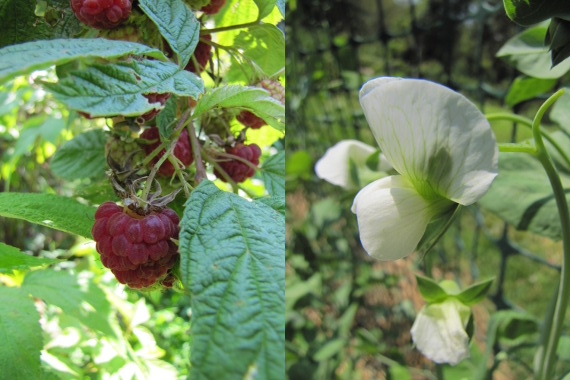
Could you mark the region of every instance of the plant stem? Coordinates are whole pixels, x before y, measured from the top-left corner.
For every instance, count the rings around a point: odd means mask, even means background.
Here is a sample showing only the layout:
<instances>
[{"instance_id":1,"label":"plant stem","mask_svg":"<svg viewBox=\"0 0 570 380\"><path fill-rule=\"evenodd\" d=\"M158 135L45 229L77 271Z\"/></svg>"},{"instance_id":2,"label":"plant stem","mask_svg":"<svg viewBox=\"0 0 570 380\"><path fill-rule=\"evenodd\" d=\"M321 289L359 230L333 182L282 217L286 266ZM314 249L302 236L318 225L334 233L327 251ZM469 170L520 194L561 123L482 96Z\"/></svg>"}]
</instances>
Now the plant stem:
<instances>
[{"instance_id":1,"label":"plant stem","mask_svg":"<svg viewBox=\"0 0 570 380\"><path fill-rule=\"evenodd\" d=\"M178 140L178 136L184 125L188 119L191 111L189 108L181 116L171 136L173 135L177 138L172 139L164 153L154 166L149 175L147 179L142 193L140 198L146 202L151 189L153 180L158 170L168 157L172 154ZM158 148L151 152L154 154Z\"/></svg>"},{"instance_id":2,"label":"plant stem","mask_svg":"<svg viewBox=\"0 0 570 380\"><path fill-rule=\"evenodd\" d=\"M489 121L498 120L509 120L514 122L528 127L532 129L533 127L533 121L525 117L519 115L507 113L493 113L484 115ZM562 157L570 169L570 158L554 138L547 132L541 130L540 132L543 137L553 146ZM512 152L508 150L502 150L500 151Z\"/></svg>"},{"instance_id":3,"label":"plant stem","mask_svg":"<svg viewBox=\"0 0 570 380\"><path fill-rule=\"evenodd\" d=\"M564 90L559 90L549 98L539 109L533 121L532 128L537 151L536 156L543 166L551 184L554 196L558 209L561 225L563 245L563 257L561 275L557 300L551 325L549 320L545 322L544 326L550 330L545 335L546 339L544 353L541 360L538 375L538 380L549 380L553 378L552 374L559 340L570 295L570 218L568 205L563 187L558 173L542 139L542 134L540 130L540 122L547 109L563 94ZM550 319L550 315L547 315L547 319Z\"/></svg>"},{"instance_id":4,"label":"plant stem","mask_svg":"<svg viewBox=\"0 0 570 380\"><path fill-rule=\"evenodd\" d=\"M259 21L257 20L255 21L246 23L227 26L223 27L208 29L204 29L200 31L200 34L205 35L203 34L208 34L233 30L240 29L248 28L252 26L254 26L261 25Z\"/></svg>"},{"instance_id":5,"label":"plant stem","mask_svg":"<svg viewBox=\"0 0 570 380\"><path fill-rule=\"evenodd\" d=\"M498 145L500 153L501 152L511 152L528 153L532 155L536 155L537 151L535 147L527 144L522 143L499 143Z\"/></svg>"},{"instance_id":6,"label":"plant stem","mask_svg":"<svg viewBox=\"0 0 570 380\"><path fill-rule=\"evenodd\" d=\"M189 129L189 134L193 153L196 170L195 179L197 184L200 184L202 180L207 178L206 172L201 156L201 146L198 140L195 129L191 122L188 127Z\"/></svg>"}]
</instances>

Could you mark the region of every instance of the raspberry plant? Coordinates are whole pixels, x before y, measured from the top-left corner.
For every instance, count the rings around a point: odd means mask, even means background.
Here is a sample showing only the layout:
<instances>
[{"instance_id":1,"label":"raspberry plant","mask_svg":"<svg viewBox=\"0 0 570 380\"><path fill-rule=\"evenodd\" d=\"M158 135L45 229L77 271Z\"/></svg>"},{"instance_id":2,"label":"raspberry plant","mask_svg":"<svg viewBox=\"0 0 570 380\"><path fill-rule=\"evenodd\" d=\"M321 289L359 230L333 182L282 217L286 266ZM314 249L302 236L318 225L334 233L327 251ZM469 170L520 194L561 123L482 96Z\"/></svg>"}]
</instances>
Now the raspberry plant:
<instances>
[{"instance_id":1,"label":"raspberry plant","mask_svg":"<svg viewBox=\"0 0 570 380\"><path fill-rule=\"evenodd\" d=\"M173 377L189 374L189 378L282 378L284 371L284 102L256 83L284 82L284 36L278 25L284 12L283 0L216 1L154 0L53 0L37 3L8 0L0 12L3 32L0 38L0 99L6 106L0 115L0 126L8 123L10 130L0 129L2 136L19 136L9 141L2 166L4 192L0 193L0 216L9 224L18 219L82 239L55 254L26 255L24 246L0 243L2 282L0 297L4 342L23 342L0 350L3 373L9 378L39 378L73 372L78 378L89 375L80 368L111 375L152 378L159 367ZM49 148L29 163L46 178L40 190L21 187L15 165L29 159L25 152L32 140ZM69 327L68 318L81 328L75 356L53 349L59 331ZM137 324L156 328L171 308L180 308L182 317L169 317L183 326L175 335L144 332ZM258 130L245 127L236 117L247 111L268 125ZM118 346L113 366L99 356ZM53 327L41 334L40 317ZM162 354L148 353L162 341ZM140 307L149 313L140 323ZM88 351L87 342L101 342Z\"/></svg>"}]
</instances>

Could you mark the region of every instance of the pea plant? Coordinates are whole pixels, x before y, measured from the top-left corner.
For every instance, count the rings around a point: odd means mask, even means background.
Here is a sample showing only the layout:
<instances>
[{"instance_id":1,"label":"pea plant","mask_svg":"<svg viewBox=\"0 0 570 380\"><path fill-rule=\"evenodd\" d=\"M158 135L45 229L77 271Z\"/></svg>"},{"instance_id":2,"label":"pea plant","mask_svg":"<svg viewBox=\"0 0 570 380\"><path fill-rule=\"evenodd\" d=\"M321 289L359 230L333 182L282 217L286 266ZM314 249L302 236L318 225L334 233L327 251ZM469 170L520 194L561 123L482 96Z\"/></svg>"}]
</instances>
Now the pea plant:
<instances>
[{"instance_id":1,"label":"pea plant","mask_svg":"<svg viewBox=\"0 0 570 380\"><path fill-rule=\"evenodd\" d=\"M145 378L165 375L164 368L172 367L151 349L157 343L136 325L142 311L121 305L121 319L110 312L110 303L116 295L96 280L105 275L121 297L136 292L151 299L158 293L179 294L189 317L186 337L182 334L188 357L180 365L178 375L188 373L191 379L222 378L282 378L284 349L284 35L280 27L284 12L283 0L83 0L5 1L0 8L1 35L0 40L0 127L3 143L0 213L3 225L19 219L76 237L82 247L56 255L26 254L20 247L0 242L1 338L8 343L0 353L0 366L4 377L15 378L71 377L97 372L97 365L106 366L111 376ZM55 307L93 333L98 343L76 343L81 356L51 352L46 307ZM24 161L42 185L31 192L20 184ZM78 249L95 262L90 271L72 264ZM119 362L101 356L109 346L122 358ZM138 341L137 352L125 337L135 332ZM30 148L39 153L34 162L25 161ZM144 323L165 326L149 314Z\"/></svg>"},{"instance_id":2,"label":"pea plant","mask_svg":"<svg viewBox=\"0 0 570 380\"><path fill-rule=\"evenodd\" d=\"M360 91L360 103L378 146L373 147L356 140L344 140L331 147L316 164L315 171L320 178L349 190L359 189L351 208L357 219L361 244L369 255L380 260L398 260L417 250L426 256L446 231L461 210L477 202L513 226L562 242L560 280L557 289L544 289L548 296L554 299L540 323L527 313L502 310L493 315L489 324L485 352L469 378L488 379L502 358L497 351L490 369L488 363L495 349L500 347L503 358L523 347L534 347L533 374L536 379L557 379L568 375L567 366L557 364L568 359L568 335L564 333L570 290L570 222L567 193L569 161L568 93L566 88L555 89L559 79L570 70L567 3L536 1L505 1L506 13L517 23L533 26L508 41L496 54L524 74L514 80L505 96L505 103L514 109L525 102L542 97L531 118L515 112L484 113L466 97L448 88L426 80L380 77L366 81ZM416 348L437 365L437 378L447 378L440 364L455 366L470 357L470 345L474 324L471 306L483 300L492 286L492 278L461 289L455 281L446 280L439 282L417 274L417 286L427 304L418 312L410 333ZM498 142L490 121L506 120L530 129L532 138L524 141ZM556 132L544 125L548 111L550 121L558 125Z\"/></svg>"}]
</instances>

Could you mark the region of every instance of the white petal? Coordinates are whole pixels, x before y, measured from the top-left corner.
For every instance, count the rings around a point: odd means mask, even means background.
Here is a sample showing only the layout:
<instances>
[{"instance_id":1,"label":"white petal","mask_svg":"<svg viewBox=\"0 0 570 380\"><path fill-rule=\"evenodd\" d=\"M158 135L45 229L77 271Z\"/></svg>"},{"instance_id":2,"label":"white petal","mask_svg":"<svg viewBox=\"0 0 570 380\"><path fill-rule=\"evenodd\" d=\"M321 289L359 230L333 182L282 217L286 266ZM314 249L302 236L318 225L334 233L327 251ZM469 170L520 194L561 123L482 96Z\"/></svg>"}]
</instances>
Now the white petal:
<instances>
[{"instance_id":1,"label":"white petal","mask_svg":"<svg viewBox=\"0 0 570 380\"><path fill-rule=\"evenodd\" d=\"M364 166L368 157L378 149L356 140L343 140L328 149L323 157L315 164L315 170L318 177L336 185L346 188L354 188L357 184L353 183L350 173L349 160L352 160L357 167ZM379 169L384 170L391 168L387 162L382 160L381 154Z\"/></svg>"},{"instance_id":2,"label":"white petal","mask_svg":"<svg viewBox=\"0 0 570 380\"><path fill-rule=\"evenodd\" d=\"M411 330L412 338L417 348L427 357L437 363L448 363L454 365L458 363L469 356L469 339L465 330L470 314L470 309L455 299L449 299L441 303L432 304L424 306L416 318Z\"/></svg>"},{"instance_id":3,"label":"white petal","mask_svg":"<svg viewBox=\"0 0 570 380\"><path fill-rule=\"evenodd\" d=\"M483 114L465 97L443 86L424 80L385 78L376 78L364 84L360 92L360 101L369 124L381 149L396 170L411 181L416 189L428 199L437 194L464 205L472 204L486 192L497 173L498 149L495 138L489 124Z\"/></svg>"},{"instance_id":4,"label":"white petal","mask_svg":"<svg viewBox=\"0 0 570 380\"><path fill-rule=\"evenodd\" d=\"M437 210L421 196L415 190L402 176L389 176L373 182L362 189L355 198L352 207L352 211L357 217L361 243L368 254L381 260L393 260L405 257L414 250L424 233L427 225Z\"/></svg>"}]
</instances>

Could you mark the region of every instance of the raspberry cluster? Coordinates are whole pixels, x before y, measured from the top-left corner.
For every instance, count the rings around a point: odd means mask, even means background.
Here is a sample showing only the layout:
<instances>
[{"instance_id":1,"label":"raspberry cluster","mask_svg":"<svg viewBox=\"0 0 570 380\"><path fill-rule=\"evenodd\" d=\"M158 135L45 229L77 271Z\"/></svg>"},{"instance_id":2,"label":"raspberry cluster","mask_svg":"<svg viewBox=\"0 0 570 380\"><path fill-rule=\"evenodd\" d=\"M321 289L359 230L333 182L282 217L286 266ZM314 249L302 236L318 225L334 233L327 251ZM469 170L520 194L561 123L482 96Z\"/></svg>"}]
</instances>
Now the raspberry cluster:
<instances>
[{"instance_id":1,"label":"raspberry cluster","mask_svg":"<svg viewBox=\"0 0 570 380\"><path fill-rule=\"evenodd\" d=\"M255 86L263 88L269 92L273 98L284 104L285 100L285 90L283 86L277 81L272 80L268 79L264 79ZM248 127L252 129L257 129L267 124L265 121L249 111L242 111L236 118L239 122Z\"/></svg>"},{"instance_id":2,"label":"raspberry cluster","mask_svg":"<svg viewBox=\"0 0 570 380\"><path fill-rule=\"evenodd\" d=\"M158 212L153 212L145 216L131 215L113 202L105 202L99 206L95 214L95 223L91 231L93 237L96 243L96 248L101 258L103 265L111 270L119 282L133 288L144 288L152 285L172 268L178 258L177 246L170 239L177 239L179 232L179 217L173 210L166 208Z\"/></svg>"},{"instance_id":3,"label":"raspberry cluster","mask_svg":"<svg viewBox=\"0 0 570 380\"><path fill-rule=\"evenodd\" d=\"M91 27L99 29L111 29L116 27L128 18L131 11L132 4L130 0L71 0L71 8L78 19L83 23Z\"/></svg>"},{"instance_id":4,"label":"raspberry cluster","mask_svg":"<svg viewBox=\"0 0 570 380\"><path fill-rule=\"evenodd\" d=\"M230 159L218 162L220 166L229 176L235 182L242 182L255 174L255 169L240 161L235 159ZM261 154L261 150L258 145L254 144L246 145L242 143L238 143L233 147L226 148L226 153L232 154L250 162L252 165L259 165L259 158ZM227 181L216 168L213 173L220 179L225 182Z\"/></svg>"},{"instance_id":5,"label":"raspberry cluster","mask_svg":"<svg viewBox=\"0 0 570 380\"><path fill-rule=\"evenodd\" d=\"M227 0L211 0L209 4L201 8L201 11L209 15L212 15L218 13L221 8L225 5L226 1Z\"/></svg>"},{"instance_id":6,"label":"raspberry cluster","mask_svg":"<svg viewBox=\"0 0 570 380\"><path fill-rule=\"evenodd\" d=\"M184 166L189 166L193 161L193 156L188 130L184 129L181 132L177 141L173 152L175 157L176 157L181 161ZM148 155L160 145L159 131L157 127L153 126L142 133L140 137L146 140L157 140L154 142L143 146L146 153ZM165 176L172 176L176 170L170 161L165 160L158 170L158 174ZM164 148L159 154L152 159L150 163L153 165L165 154Z\"/></svg>"}]
</instances>

